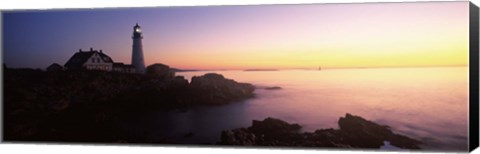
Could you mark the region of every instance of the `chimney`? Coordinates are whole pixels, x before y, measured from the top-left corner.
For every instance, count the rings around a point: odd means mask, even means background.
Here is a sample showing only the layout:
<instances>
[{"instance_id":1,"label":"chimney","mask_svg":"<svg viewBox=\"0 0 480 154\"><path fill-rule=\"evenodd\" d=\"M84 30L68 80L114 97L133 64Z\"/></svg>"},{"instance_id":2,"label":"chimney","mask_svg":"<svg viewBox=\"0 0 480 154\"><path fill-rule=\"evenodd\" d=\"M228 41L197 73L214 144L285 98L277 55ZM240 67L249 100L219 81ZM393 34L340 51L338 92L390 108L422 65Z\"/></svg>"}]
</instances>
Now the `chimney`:
<instances>
[{"instance_id":1,"label":"chimney","mask_svg":"<svg viewBox=\"0 0 480 154\"><path fill-rule=\"evenodd\" d=\"M101 54L102 52L101 48L100 50L99 50Z\"/></svg>"},{"instance_id":2,"label":"chimney","mask_svg":"<svg viewBox=\"0 0 480 154\"><path fill-rule=\"evenodd\" d=\"M81 48L80 50L79 48L79 52L82 52Z\"/></svg>"},{"instance_id":3,"label":"chimney","mask_svg":"<svg viewBox=\"0 0 480 154\"><path fill-rule=\"evenodd\" d=\"M90 48L90 51L93 51L93 48Z\"/></svg>"}]
</instances>

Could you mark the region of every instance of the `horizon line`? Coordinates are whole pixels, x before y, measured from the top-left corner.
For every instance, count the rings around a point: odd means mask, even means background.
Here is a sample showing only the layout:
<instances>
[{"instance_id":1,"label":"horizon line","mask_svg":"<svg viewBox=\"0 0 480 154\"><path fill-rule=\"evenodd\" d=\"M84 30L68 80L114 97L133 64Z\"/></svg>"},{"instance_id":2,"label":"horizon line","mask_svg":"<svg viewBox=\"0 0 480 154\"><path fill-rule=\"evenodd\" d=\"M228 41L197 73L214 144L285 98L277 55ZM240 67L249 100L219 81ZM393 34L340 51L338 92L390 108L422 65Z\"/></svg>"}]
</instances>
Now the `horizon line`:
<instances>
[{"instance_id":1,"label":"horizon line","mask_svg":"<svg viewBox=\"0 0 480 154\"><path fill-rule=\"evenodd\" d=\"M309 70L318 70L319 67L322 69L320 70L327 69L366 69L387 68L420 68L439 67L469 67L469 64L449 65L433 65L413 66L360 66L340 67L321 67L321 66L315 68L316 67L302 67L282 68L212 68L208 69L196 68L185 68L173 67L167 64L164 65L170 66L171 69L176 69L182 71L200 71L221 70L271 70L269 71L276 70L296 70L300 69ZM39 69L44 70L47 68L36 67L38 68L30 67L8 67L8 65L9 64L3 63L6 68L15 69ZM153 63L147 66L147 67L154 64L158 64L157 63Z\"/></svg>"},{"instance_id":2,"label":"horizon line","mask_svg":"<svg viewBox=\"0 0 480 154\"><path fill-rule=\"evenodd\" d=\"M378 66L358 67L321 67L321 70L326 69L371 69L390 68L426 68L445 67L469 67L469 65L428 65L424 66ZM176 69L177 69L181 71L183 70L188 71L206 71L219 70L223 71L228 70L261 70L271 71L280 70L297 70L301 69L306 70L318 70L318 68L308 67L287 68L226 68L206 69L202 69L184 68L170 67Z\"/></svg>"}]
</instances>

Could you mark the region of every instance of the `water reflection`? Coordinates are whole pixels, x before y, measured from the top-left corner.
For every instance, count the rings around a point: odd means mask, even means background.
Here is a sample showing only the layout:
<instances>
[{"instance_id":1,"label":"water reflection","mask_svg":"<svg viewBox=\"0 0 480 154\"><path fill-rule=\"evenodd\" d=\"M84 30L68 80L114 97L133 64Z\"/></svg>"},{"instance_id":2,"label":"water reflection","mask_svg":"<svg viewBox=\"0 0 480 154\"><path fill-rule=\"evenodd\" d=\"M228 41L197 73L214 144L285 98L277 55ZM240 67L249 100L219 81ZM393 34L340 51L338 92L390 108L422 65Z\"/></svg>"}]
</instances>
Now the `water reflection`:
<instances>
[{"instance_id":1,"label":"water reflection","mask_svg":"<svg viewBox=\"0 0 480 154\"><path fill-rule=\"evenodd\" d=\"M351 113L379 123L391 126L395 132L418 139L425 143L422 148L437 150L467 150L468 104L468 67L445 67L443 68L402 68L380 69L342 69L315 71L305 70L265 71L219 71L215 72L237 81L252 83L258 86L281 86L282 90L270 90L260 89L256 90L256 97L242 102L222 106L194 108L185 112L163 112L151 113L140 120L129 124L144 128L145 132L149 137L158 138L167 136L183 143L214 143L219 140L221 130L250 126L253 119L263 119L267 117L273 117L302 125L304 131L313 131L320 128L338 128L337 120L346 113ZM208 72L181 72L176 75L182 75L189 79L195 75L201 75Z\"/></svg>"}]
</instances>

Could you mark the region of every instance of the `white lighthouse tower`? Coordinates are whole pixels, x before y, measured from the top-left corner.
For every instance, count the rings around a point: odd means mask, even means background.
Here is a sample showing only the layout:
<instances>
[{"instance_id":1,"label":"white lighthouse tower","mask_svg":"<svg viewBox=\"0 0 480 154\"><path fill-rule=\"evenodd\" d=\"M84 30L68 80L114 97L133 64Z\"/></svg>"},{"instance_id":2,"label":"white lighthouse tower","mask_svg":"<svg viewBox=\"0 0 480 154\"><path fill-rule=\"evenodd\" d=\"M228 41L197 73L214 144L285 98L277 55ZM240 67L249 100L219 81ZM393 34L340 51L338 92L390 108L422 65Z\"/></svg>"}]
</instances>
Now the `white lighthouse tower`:
<instances>
[{"instance_id":1,"label":"white lighthouse tower","mask_svg":"<svg viewBox=\"0 0 480 154\"><path fill-rule=\"evenodd\" d=\"M135 68L137 73L145 74L145 66L143 53L142 44L142 40L143 38L142 33L140 27L137 22L137 24L134 26L134 30L132 38L133 39L132 54L132 64Z\"/></svg>"}]
</instances>

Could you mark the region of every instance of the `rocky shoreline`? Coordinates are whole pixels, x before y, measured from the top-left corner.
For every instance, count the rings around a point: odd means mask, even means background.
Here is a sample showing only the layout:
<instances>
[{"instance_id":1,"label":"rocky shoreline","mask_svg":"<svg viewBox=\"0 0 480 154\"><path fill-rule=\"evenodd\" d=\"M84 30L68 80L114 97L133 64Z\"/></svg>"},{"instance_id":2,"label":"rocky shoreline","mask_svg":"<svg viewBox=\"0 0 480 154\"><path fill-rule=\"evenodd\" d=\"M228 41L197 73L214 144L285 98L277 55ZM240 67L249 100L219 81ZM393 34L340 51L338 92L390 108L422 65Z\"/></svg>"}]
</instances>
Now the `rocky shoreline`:
<instances>
[{"instance_id":1,"label":"rocky shoreline","mask_svg":"<svg viewBox=\"0 0 480 154\"><path fill-rule=\"evenodd\" d=\"M221 140L217 143L221 145L264 146L297 147L315 147L338 148L359 148L378 149L384 145L384 141L388 141L392 145L404 149L420 149L420 141L401 135L393 133L391 129L387 126L383 126L367 120L361 117L352 115L347 113L345 117L341 117L338 122L340 129L319 129L313 132L300 132L301 126L297 124L290 124L281 120L273 118L267 118L262 121L253 120L252 126L245 128L241 128L230 130L222 131Z\"/></svg>"},{"instance_id":2,"label":"rocky shoreline","mask_svg":"<svg viewBox=\"0 0 480 154\"><path fill-rule=\"evenodd\" d=\"M143 143L176 144L167 138L161 140L148 138L148 135L134 135L127 133L121 126L122 121L133 118L144 113L161 111L182 110L197 106L221 105L254 97L255 86L248 83L240 83L217 74L210 73L202 76L193 77L190 82L180 76L175 76L174 71L164 64L156 64L148 67L146 75L120 73L116 72L86 71L75 72L63 71L56 71L52 72L29 69L12 69L4 68L4 141L24 141L94 143ZM421 142L392 132L388 126L382 126L357 116L348 114L337 121L341 129L320 129L313 132L300 132L301 126L297 124L290 124L279 119L269 118L262 121L253 120L251 127L223 131L218 144L224 145L301 147L358 148L380 148L386 140L394 146L407 149L420 149ZM282 87L266 87L265 90L278 90ZM188 133L184 137L192 137L194 133Z\"/></svg>"},{"instance_id":3,"label":"rocky shoreline","mask_svg":"<svg viewBox=\"0 0 480 154\"><path fill-rule=\"evenodd\" d=\"M121 142L141 142L148 143L144 136L129 136L122 132L118 125L124 119L148 112L176 110L182 110L197 106L220 105L254 97L255 87L248 83L241 83L225 78L221 75L212 73L194 77L190 83L182 77L176 75L167 65L156 64L148 67L146 75L98 71L47 71L28 69L14 69L4 68L4 139L10 141L39 141L108 142L112 143Z\"/></svg>"}]
</instances>

